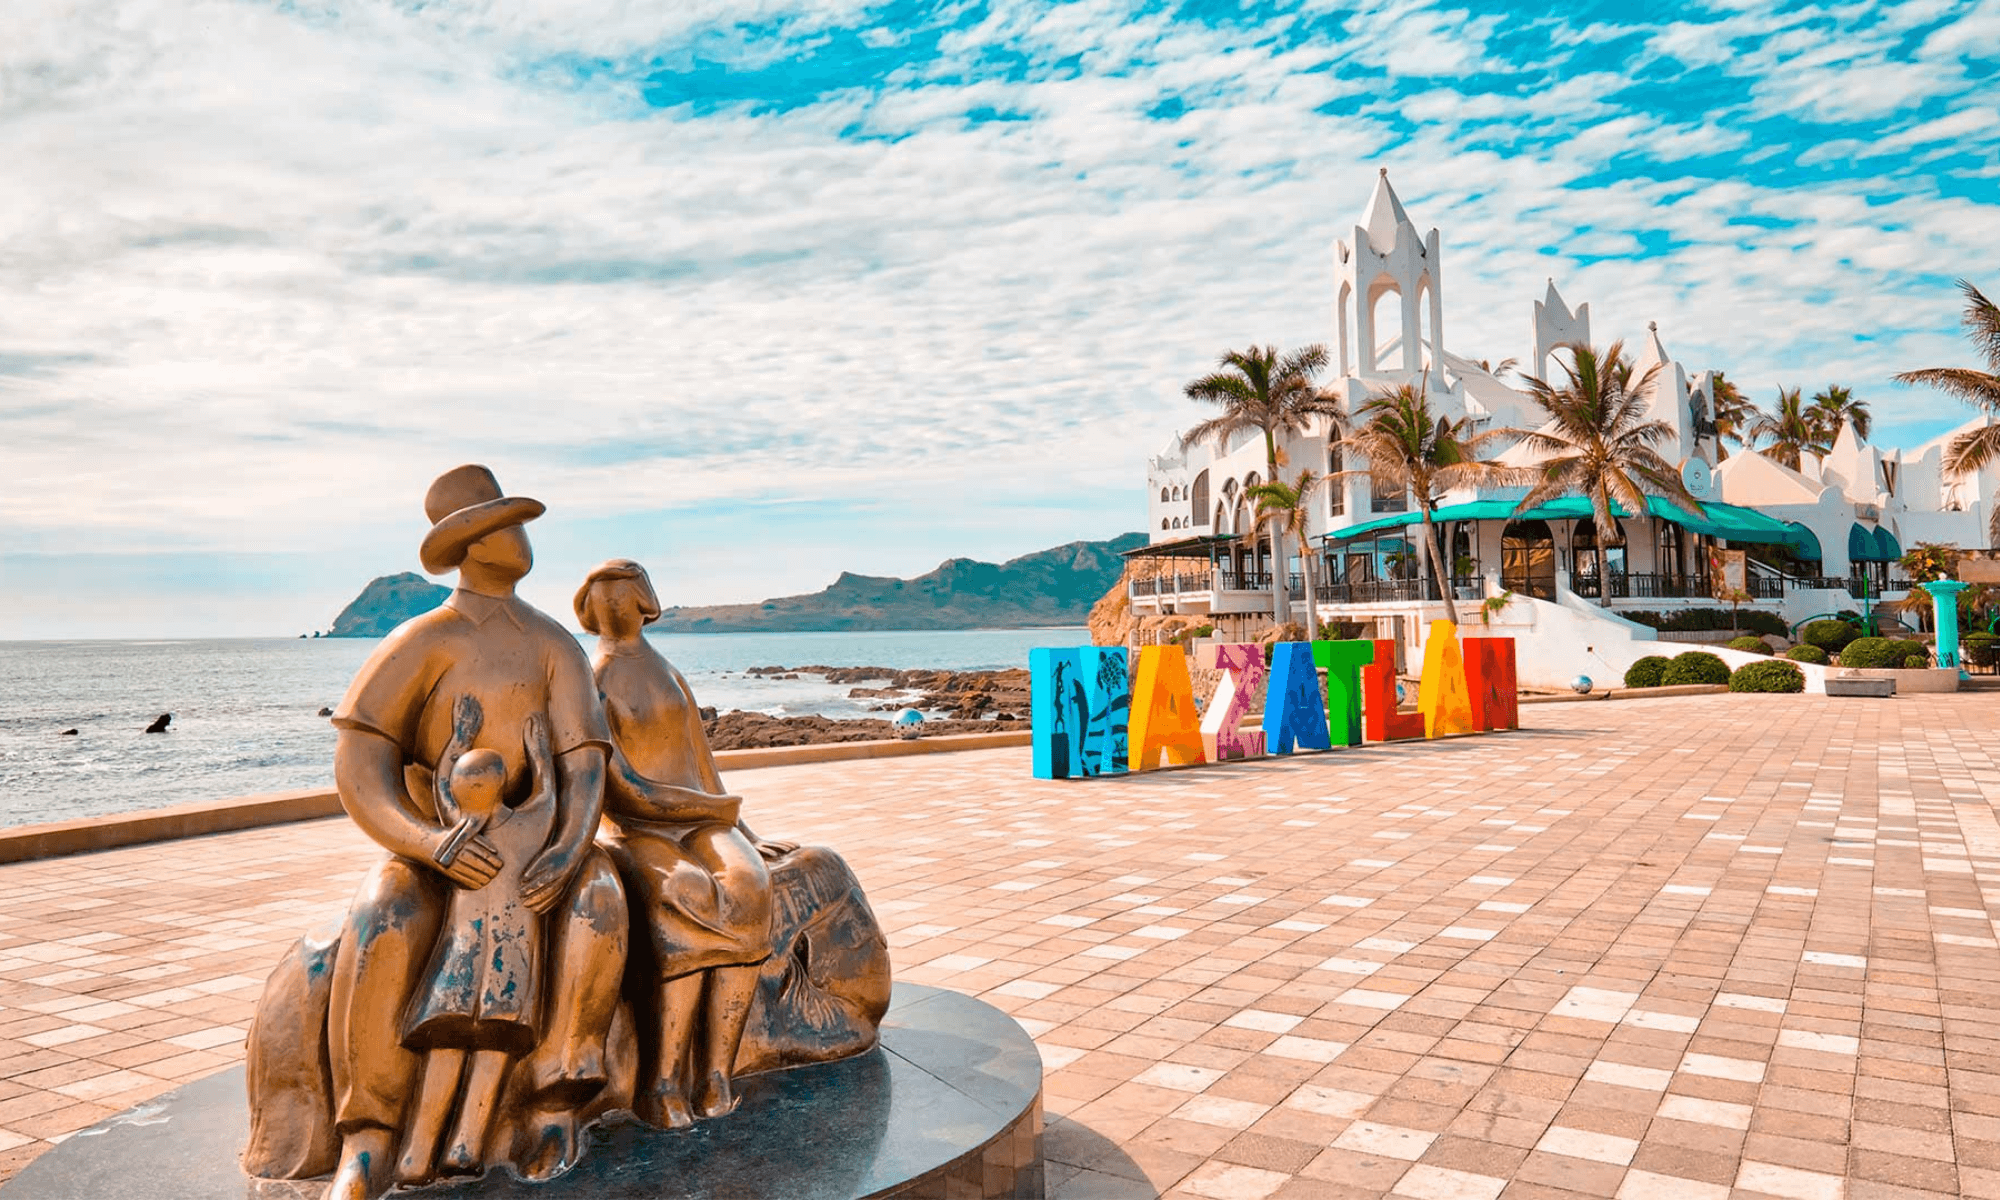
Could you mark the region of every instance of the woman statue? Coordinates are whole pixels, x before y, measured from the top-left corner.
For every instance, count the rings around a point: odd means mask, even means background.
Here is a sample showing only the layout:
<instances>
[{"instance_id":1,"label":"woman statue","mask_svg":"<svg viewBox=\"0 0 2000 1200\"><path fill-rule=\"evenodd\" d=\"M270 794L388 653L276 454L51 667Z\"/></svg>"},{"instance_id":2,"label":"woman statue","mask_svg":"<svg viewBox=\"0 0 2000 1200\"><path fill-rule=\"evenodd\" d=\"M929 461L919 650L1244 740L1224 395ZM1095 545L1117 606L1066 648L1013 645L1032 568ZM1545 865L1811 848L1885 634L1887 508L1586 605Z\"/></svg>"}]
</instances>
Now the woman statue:
<instances>
[{"instance_id":1,"label":"woman statue","mask_svg":"<svg viewBox=\"0 0 2000 1200\"><path fill-rule=\"evenodd\" d=\"M740 797L724 793L693 696L683 676L645 639L642 629L662 612L647 573L637 563L617 558L591 571L574 598L574 609L583 628L601 638L593 667L615 747L606 771L604 844L626 884L635 926L643 920L648 936L632 946L636 978L648 953L657 990L657 1027L646 1030L648 1078L642 1079L634 1108L642 1120L665 1128L728 1113L736 1104L730 1075L757 990L760 966L772 954L772 891L764 859L777 859L797 847L758 840L739 819Z\"/></svg>"}]
</instances>

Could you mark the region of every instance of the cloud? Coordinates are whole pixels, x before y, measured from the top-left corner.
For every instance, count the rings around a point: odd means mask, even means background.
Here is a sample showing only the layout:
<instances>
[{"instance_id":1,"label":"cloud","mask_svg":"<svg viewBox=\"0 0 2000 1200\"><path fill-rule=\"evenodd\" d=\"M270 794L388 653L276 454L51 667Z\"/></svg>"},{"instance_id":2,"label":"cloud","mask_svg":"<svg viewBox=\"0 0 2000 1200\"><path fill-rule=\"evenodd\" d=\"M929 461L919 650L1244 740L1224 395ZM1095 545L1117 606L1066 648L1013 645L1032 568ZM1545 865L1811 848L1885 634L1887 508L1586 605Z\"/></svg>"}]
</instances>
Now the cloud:
<instances>
[{"instance_id":1,"label":"cloud","mask_svg":"<svg viewBox=\"0 0 2000 1200\"><path fill-rule=\"evenodd\" d=\"M1241 11L1209 23L1127 0L928 6L821 2L587 3L31 3L1 7L0 221L0 552L289 554L300 539L402 570L429 477L455 462L480 459L550 503L551 564L626 552L619 544L567 547L561 528L658 543L705 565L684 603L812 589L832 565L880 573L928 570L940 545L991 558L1137 526L1144 458L1194 416L1178 390L1225 346L1330 339L1330 244L1358 219L1378 165L1387 165L1414 219L1444 236L1446 331L1453 350L1490 359L1523 352L1530 302L1552 274L1572 302L1590 301L1600 338L1635 338L1656 318L1674 353L1762 387L1838 369L1893 419L1926 420L1936 401L1880 383L1907 366L1954 360L1955 274L2000 275L1993 204L1953 188L2000 152L1991 103L1963 65L1991 5L1934 13L1696 8L1668 23L1515 22L1418 1ZM881 535L882 515L909 505L937 532ZM294 595L269 609L281 632L320 622ZM853 515L802 533L786 505Z\"/></svg>"}]
</instances>

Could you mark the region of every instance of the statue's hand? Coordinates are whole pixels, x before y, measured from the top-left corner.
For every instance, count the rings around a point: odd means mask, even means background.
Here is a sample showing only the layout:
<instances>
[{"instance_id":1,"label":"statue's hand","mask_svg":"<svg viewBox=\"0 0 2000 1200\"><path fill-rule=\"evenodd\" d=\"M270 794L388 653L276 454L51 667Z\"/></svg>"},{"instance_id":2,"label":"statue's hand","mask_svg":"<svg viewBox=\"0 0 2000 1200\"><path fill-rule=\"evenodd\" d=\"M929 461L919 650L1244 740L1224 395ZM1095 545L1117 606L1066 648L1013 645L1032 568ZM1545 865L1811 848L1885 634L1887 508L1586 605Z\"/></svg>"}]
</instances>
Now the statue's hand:
<instances>
[{"instance_id":1,"label":"statue's hand","mask_svg":"<svg viewBox=\"0 0 2000 1200\"><path fill-rule=\"evenodd\" d=\"M579 864L580 856L567 848L556 846L543 851L523 875L521 886L522 901L533 912L540 914L548 912L560 898Z\"/></svg>"},{"instance_id":2,"label":"statue's hand","mask_svg":"<svg viewBox=\"0 0 2000 1200\"><path fill-rule=\"evenodd\" d=\"M783 841L767 841L759 839L755 845L759 853L766 861L775 861L795 851L799 848L797 843Z\"/></svg>"},{"instance_id":3,"label":"statue's hand","mask_svg":"<svg viewBox=\"0 0 2000 1200\"><path fill-rule=\"evenodd\" d=\"M438 865L435 860L435 854L453 834L451 828L438 831L428 847L432 855L432 865L461 889L476 890L491 882L503 865L503 860L490 843L482 836L475 836L463 844L449 865Z\"/></svg>"}]
</instances>

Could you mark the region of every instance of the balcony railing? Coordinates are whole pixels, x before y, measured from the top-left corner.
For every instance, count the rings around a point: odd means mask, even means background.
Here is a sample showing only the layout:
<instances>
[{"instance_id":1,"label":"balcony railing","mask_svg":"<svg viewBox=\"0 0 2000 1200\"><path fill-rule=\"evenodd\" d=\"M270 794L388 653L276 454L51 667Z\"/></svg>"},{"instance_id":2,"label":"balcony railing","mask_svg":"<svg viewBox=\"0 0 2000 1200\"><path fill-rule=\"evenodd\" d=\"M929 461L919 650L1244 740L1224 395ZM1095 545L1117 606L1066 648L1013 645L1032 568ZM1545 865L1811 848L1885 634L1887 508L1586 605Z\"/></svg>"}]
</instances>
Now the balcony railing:
<instances>
[{"instance_id":1,"label":"balcony railing","mask_svg":"<svg viewBox=\"0 0 2000 1200\"><path fill-rule=\"evenodd\" d=\"M1611 576L1611 599L1708 599L1715 594L1708 578L1653 574L1615 574ZM1784 580L1754 576L1746 580L1745 589L1754 600L1783 599ZM1580 597L1597 599L1602 596L1598 580L1593 574L1573 577L1572 590Z\"/></svg>"}]
</instances>

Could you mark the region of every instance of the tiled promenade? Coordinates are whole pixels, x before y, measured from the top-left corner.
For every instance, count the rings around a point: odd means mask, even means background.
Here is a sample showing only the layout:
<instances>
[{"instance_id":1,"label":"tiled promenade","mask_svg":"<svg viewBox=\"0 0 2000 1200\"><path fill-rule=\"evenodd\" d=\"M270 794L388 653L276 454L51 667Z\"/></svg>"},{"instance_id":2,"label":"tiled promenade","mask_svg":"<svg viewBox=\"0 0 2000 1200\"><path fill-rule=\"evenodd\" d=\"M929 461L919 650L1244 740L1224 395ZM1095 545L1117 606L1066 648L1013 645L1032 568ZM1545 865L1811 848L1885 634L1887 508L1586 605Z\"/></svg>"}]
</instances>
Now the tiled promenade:
<instances>
[{"instance_id":1,"label":"tiled promenade","mask_svg":"<svg viewBox=\"0 0 2000 1200\"><path fill-rule=\"evenodd\" d=\"M892 936L898 976L978 994L1017 1015L1046 1057L1051 1196L1440 1200L2000 1197L2000 766L2000 696L1968 694L1879 701L1741 695L1533 707L1519 733L1077 784L1034 783L1021 750L736 773L754 827L838 846L856 866ZM0 868L0 1179L71 1131L235 1059L263 975L300 929L338 914L370 849L344 822L323 822Z\"/></svg>"}]
</instances>

